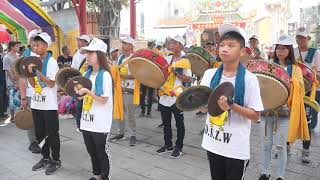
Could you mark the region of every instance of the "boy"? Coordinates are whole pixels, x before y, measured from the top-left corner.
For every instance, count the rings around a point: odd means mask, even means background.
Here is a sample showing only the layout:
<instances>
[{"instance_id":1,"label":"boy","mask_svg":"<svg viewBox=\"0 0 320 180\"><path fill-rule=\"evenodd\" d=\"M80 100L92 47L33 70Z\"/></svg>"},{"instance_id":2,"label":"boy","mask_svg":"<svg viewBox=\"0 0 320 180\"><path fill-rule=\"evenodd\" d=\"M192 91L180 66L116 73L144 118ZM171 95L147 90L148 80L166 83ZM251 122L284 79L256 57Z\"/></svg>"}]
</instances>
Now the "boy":
<instances>
[{"instance_id":1,"label":"boy","mask_svg":"<svg viewBox=\"0 0 320 180\"><path fill-rule=\"evenodd\" d=\"M240 56L245 52L245 33L230 24L224 24L219 27L219 32L221 36L221 40L219 50L219 55L222 61L222 65L217 69L210 69L206 71L200 84L210 87L214 90L214 86L226 82L231 82L235 87L235 99L221 96L218 102L220 108L225 111L229 111L229 116L224 120L229 122L226 122L221 126L217 126L210 121L212 117L208 115L203 136L202 147L207 150L211 174L211 178L215 180L240 180L243 178L246 166L250 157L250 141L251 121L259 121L260 113L263 109L263 106L260 94L259 82L256 76L245 69L245 68L240 62ZM201 108L202 112L207 112L207 108Z\"/></svg>"},{"instance_id":2,"label":"boy","mask_svg":"<svg viewBox=\"0 0 320 180\"><path fill-rule=\"evenodd\" d=\"M34 92L31 101L31 108L33 116L36 135L36 138L38 142L44 141L45 142L42 148L42 159L36 164L32 168L33 172L41 169L46 168L45 174L48 175L52 174L61 167L60 154L59 124L58 120L57 91L57 86L55 82L55 76L59 69L57 62L47 51L47 50L51 43L51 37L46 33L38 33L33 39L33 49L36 54L40 56L43 64L42 71L36 70L37 76L34 78L27 78L33 88ZM30 64L28 67L29 72L32 72L34 64ZM50 158L50 151L52 152Z\"/></svg>"},{"instance_id":3,"label":"boy","mask_svg":"<svg viewBox=\"0 0 320 180\"><path fill-rule=\"evenodd\" d=\"M160 154L168 152L172 152L171 157L174 158L179 158L182 154L183 143L185 134L184 115L182 111L178 109L175 103L177 98L177 96L173 89L178 86L182 86L184 82L185 83L189 83L192 81L191 76L192 74L190 69L182 69L184 70L180 73L173 72L173 74L171 73L165 84L165 85L159 89L162 90L164 86L168 87L170 87L171 93L170 91L171 96L165 94L160 96L159 103L159 108L161 115L163 125L164 137L165 145L156 151L159 155ZM185 55L183 51L184 46L185 42L182 36L177 36L170 38L172 46L173 54L166 57L168 64L172 64L174 62L178 61ZM177 139L175 143L175 147L173 147L172 138L172 129L171 124L172 114L174 117L176 122L177 132Z\"/></svg>"}]
</instances>

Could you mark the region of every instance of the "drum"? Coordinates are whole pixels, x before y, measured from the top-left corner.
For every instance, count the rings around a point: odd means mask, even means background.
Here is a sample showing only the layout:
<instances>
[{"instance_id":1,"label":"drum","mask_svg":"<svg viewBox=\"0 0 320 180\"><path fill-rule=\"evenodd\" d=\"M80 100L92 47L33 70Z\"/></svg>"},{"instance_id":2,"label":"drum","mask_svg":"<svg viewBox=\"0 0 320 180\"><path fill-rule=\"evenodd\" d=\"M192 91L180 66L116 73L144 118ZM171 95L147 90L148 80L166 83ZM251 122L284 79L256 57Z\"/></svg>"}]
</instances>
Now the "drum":
<instances>
[{"instance_id":1,"label":"drum","mask_svg":"<svg viewBox=\"0 0 320 180\"><path fill-rule=\"evenodd\" d=\"M160 55L148 49L140 49L135 52L130 59L128 63L128 66L130 71L135 78L140 81L143 85L154 88L160 88L166 81L169 74L168 69L169 65L166 60Z\"/></svg>"},{"instance_id":2,"label":"drum","mask_svg":"<svg viewBox=\"0 0 320 180\"><path fill-rule=\"evenodd\" d=\"M285 69L284 69L279 65L272 62L265 61L261 60L248 61L247 69L256 75L259 81L260 89L261 96L265 111L270 110L276 109L286 104L287 100L289 96L290 82L290 76Z\"/></svg>"},{"instance_id":3,"label":"drum","mask_svg":"<svg viewBox=\"0 0 320 180\"><path fill-rule=\"evenodd\" d=\"M311 90L312 84L314 80L315 79L314 74L311 68L310 68L306 65L302 63L299 63L298 61L297 65L301 68L304 80L305 92L306 93L307 93Z\"/></svg>"},{"instance_id":4,"label":"drum","mask_svg":"<svg viewBox=\"0 0 320 180\"><path fill-rule=\"evenodd\" d=\"M188 60L190 61L192 73L199 77L202 77L205 71L210 68L213 63L214 58L212 54L204 48L196 46L191 46L193 47L190 47L186 54Z\"/></svg>"}]
</instances>

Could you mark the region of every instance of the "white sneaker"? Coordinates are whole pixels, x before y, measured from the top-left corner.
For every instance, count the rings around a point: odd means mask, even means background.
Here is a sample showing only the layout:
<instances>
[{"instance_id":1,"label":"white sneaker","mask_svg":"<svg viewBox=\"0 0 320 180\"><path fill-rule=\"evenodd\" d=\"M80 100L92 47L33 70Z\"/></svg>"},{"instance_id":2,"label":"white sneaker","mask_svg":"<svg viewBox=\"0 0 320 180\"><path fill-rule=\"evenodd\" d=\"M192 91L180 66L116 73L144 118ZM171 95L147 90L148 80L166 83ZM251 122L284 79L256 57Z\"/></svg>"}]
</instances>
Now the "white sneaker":
<instances>
[{"instance_id":1,"label":"white sneaker","mask_svg":"<svg viewBox=\"0 0 320 180\"><path fill-rule=\"evenodd\" d=\"M67 119L67 116L64 114L60 114L59 117L59 119L63 120Z\"/></svg>"},{"instance_id":2,"label":"white sneaker","mask_svg":"<svg viewBox=\"0 0 320 180\"><path fill-rule=\"evenodd\" d=\"M76 131L80 133L82 133L78 127L76 130Z\"/></svg>"},{"instance_id":3,"label":"white sneaker","mask_svg":"<svg viewBox=\"0 0 320 180\"><path fill-rule=\"evenodd\" d=\"M67 119L72 119L73 117L73 115L71 114L67 114L65 115Z\"/></svg>"}]
</instances>

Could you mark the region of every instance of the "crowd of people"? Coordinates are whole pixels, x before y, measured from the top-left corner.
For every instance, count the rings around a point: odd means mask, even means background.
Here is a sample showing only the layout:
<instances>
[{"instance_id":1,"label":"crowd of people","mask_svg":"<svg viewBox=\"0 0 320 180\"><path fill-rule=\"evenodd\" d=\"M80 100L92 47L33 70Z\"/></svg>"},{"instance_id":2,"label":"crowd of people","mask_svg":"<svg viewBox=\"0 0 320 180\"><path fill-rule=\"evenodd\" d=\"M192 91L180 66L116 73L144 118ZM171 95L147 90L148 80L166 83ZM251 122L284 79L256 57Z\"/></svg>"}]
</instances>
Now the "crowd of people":
<instances>
[{"instance_id":1,"label":"crowd of people","mask_svg":"<svg viewBox=\"0 0 320 180\"><path fill-rule=\"evenodd\" d=\"M111 175L110 169L112 165L110 159L109 141L117 141L126 139L126 124L128 124L128 142L130 146L135 146L137 142L136 110L139 103L141 109L139 117L152 118L152 105L156 100L161 116L161 123L158 127L163 127L163 146L154 151L159 154L170 152L172 158L178 158L182 156L185 135L184 114L176 105L178 93L170 90L170 95L157 93L164 88L172 88L176 86L188 87L196 83L214 89L224 82L231 82L235 88L235 98L220 96L217 103L222 110L228 112L228 117L211 117L208 113L208 106L201 107L196 115L206 115L206 122L201 133L203 137L202 146L207 152L210 168L211 178L217 180L242 180L250 159L250 140L251 122L260 123L260 149L261 175L258 180L268 180L271 175L280 180L285 179L285 171L287 160L291 145L296 139L304 140L301 161L305 163L311 163L310 156L311 132L317 123L317 111L306 105L301 106L299 110L293 102L302 102L305 92L302 71L296 62L302 63L315 70L318 78L320 71L320 52L308 46L310 35L308 29L302 27L297 29L296 40L299 48L294 48L294 40L286 35L281 36L270 53L264 52L259 46L259 38L254 35L248 39L249 46L246 46L247 36L242 30L227 24L222 24L214 35L214 41L205 42L203 48L210 52L215 60L219 65L204 72L203 77L195 77L190 68L171 72L162 88L156 89L140 84L131 73L128 64L130 58L136 50L135 40L130 37L120 38L121 47L108 47L104 41L89 35L82 35L77 38L78 48L72 57L69 46L62 46L62 53L56 61L48 49L52 42L50 37L47 33L34 30L29 33L29 45L24 51L20 42L13 41L9 43L6 52L0 45L0 118L9 118L14 123L15 112L22 107L31 109L33 117L34 127L28 130L28 136L30 144L29 149L32 153L41 153L42 159L32 167L32 171L37 171L45 168L45 175L54 174L61 166L60 153L59 119L75 118L77 131L82 133L86 148L91 160L93 177L89 180L109 180ZM257 76L246 69L245 62L241 61L242 56L247 56L251 61L256 59L274 62L287 71L295 89L291 88L289 101L276 112L283 112L281 116L270 116L263 112L264 108L260 92L260 86ZM158 45L153 41L148 42L147 48L163 56L169 65L186 58L186 53L190 47L185 45L185 39L181 36L168 36L164 45ZM76 97L69 96L58 88L56 82L56 73L63 67L71 67L77 70L92 83L92 89L84 88L75 88ZM28 73L35 72L37 76L30 78L18 77L13 68L15 61L20 57L28 57L35 56L40 58L43 65L42 70L33 70L34 63L28 66ZM308 134L303 137L288 138L292 133L290 123L302 121L308 124ZM121 84L121 91L122 97L120 105L123 109L124 117L114 118L114 110L118 110L119 98L116 94L117 83ZM273 144L276 148L276 174L271 174L271 155ZM177 134L175 143L172 142L173 137L171 121L173 116L176 122ZM214 126L215 118L226 118L228 122L221 126ZM114 137L109 137L112 124L118 131ZM316 101L320 100L320 91L316 92ZM120 74L118 80L116 71Z\"/></svg>"}]
</instances>

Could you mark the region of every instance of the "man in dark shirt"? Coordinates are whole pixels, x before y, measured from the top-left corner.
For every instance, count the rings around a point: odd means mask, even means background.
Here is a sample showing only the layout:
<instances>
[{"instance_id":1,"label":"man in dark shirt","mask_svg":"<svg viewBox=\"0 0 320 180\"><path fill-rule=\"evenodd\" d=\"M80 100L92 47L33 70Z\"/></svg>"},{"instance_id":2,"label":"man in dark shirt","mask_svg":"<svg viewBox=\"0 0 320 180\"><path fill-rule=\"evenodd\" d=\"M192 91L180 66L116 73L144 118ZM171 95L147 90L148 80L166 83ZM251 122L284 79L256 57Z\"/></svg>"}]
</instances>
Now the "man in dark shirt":
<instances>
[{"instance_id":1,"label":"man in dark shirt","mask_svg":"<svg viewBox=\"0 0 320 180\"><path fill-rule=\"evenodd\" d=\"M64 65L71 65L72 61L72 56L70 56L70 48L67 46L63 46L62 48L62 52L63 54L58 57L57 60L58 64L61 65L61 64Z\"/></svg>"}]
</instances>

